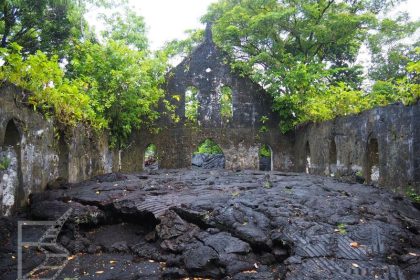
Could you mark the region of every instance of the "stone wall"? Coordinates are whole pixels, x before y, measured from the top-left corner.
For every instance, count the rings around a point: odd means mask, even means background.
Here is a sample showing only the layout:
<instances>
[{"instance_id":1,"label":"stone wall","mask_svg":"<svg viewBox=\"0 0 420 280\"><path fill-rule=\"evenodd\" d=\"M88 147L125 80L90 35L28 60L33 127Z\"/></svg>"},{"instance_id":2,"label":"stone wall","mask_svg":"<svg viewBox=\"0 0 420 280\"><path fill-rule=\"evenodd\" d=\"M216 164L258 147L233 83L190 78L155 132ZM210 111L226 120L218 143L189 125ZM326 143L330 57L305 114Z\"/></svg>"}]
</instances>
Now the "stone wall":
<instances>
[{"instance_id":1,"label":"stone wall","mask_svg":"<svg viewBox=\"0 0 420 280\"><path fill-rule=\"evenodd\" d=\"M171 119L164 117L160 120L161 132L154 135L144 131L134 133L129 146L121 154L121 170L125 172L137 171L143 169L144 153L146 148L150 143L156 144L160 168L190 168L193 153L205 139L210 139L217 143L223 151L225 159L225 168L230 169L259 169L259 150L262 144L266 144L270 146L273 152L272 164L274 169L291 171L293 168L292 136L282 136L276 127L279 122L278 116L271 111L270 97L260 86L249 79L234 72L229 66L225 56L216 46L212 40L210 27L207 27L204 42L195 49L190 56L169 72L165 88L166 98L175 108L175 112L180 121L175 123ZM198 91L196 99L198 106L196 123L190 123L186 116L186 91L192 86ZM229 87L232 95L232 116L227 119L222 117L221 112L222 87Z\"/></svg>"},{"instance_id":2,"label":"stone wall","mask_svg":"<svg viewBox=\"0 0 420 280\"><path fill-rule=\"evenodd\" d=\"M54 181L67 182L77 182L99 174L118 171L130 173L141 172L144 168L144 158L146 147L150 144L156 144L159 168L191 168L192 154L205 139L211 139L218 144L223 151L226 170L259 169L259 150L262 145L268 145L272 152L271 161L273 170L303 172L362 181L402 192L410 185L420 190L420 104L410 106L396 105L370 110L358 115L340 118L328 122L303 125L287 135L280 134L278 127L279 117L271 112L270 97L260 86L231 70L221 51L217 49L211 38L211 32L208 27L204 42L194 50L192 54L168 74L165 88L166 98L175 108L175 112L180 121L175 122L164 115L159 121L160 131L155 134L145 131L135 131L131 136L128 146L120 151L109 150L107 137L102 134L97 134L82 125L62 132L55 127L52 120L48 120L25 105L26 92L11 85L3 85L0 89L0 163L4 157L11 158L6 170L0 170L0 214L11 214L14 208L24 205L30 193L41 190ZM196 123L191 123L185 116L186 90L193 85L198 91L197 98L198 106ZM228 119L221 117L221 89L227 85L232 91L232 116Z\"/></svg>"},{"instance_id":3,"label":"stone wall","mask_svg":"<svg viewBox=\"0 0 420 280\"><path fill-rule=\"evenodd\" d=\"M41 190L50 183L58 179L62 181L77 182L91 177L95 175L112 171L112 156L108 149L107 140L105 136L96 135L87 128L82 126L70 129L66 133L60 132L54 128L53 121L45 119L42 115L36 112L26 105L24 101L27 95L25 91L12 85L5 84L0 89L0 161L9 161L4 170L0 170L0 215L9 214L19 207L25 205L30 193Z\"/></svg>"},{"instance_id":4,"label":"stone wall","mask_svg":"<svg viewBox=\"0 0 420 280\"><path fill-rule=\"evenodd\" d=\"M225 157L225 168L234 170L237 169L258 169L259 159L258 153L262 144L266 144L270 146L273 152L273 169L277 170L294 171L292 137L290 136L285 136L276 130L272 130L264 133L260 132L256 129L242 128L196 128L180 127L178 128L166 129L157 134L150 134L146 132L138 132L133 135L130 147L122 152L121 163L122 171L127 172L134 172L142 169L146 147L153 142L157 147L157 153L160 168L190 168L193 153L202 142L206 139L211 139L220 146Z\"/></svg>"},{"instance_id":5,"label":"stone wall","mask_svg":"<svg viewBox=\"0 0 420 280\"><path fill-rule=\"evenodd\" d=\"M307 170L313 174L341 177L358 177L359 180L385 187L395 191L404 192L410 186L416 187L420 192L420 102L412 106L405 106L398 104L377 108L352 116L338 118L332 121L314 124L308 124L296 129L295 134L296 141L294 147L296 160L295 165L296 171L303 172ZM309 156L310 164L306 161Z\"/></svg>"},{"instance_id":6,"label":"stone wall","mask_svg":"<svg viewBox=\"0 0 420 280\"><path fill-rule=\"evenodd\" d=\"M197 125L204 128L248 128L257 129L263 125L262 118L265 117L269 120L263 124L268 127L276 127L279 121L277 114L271 113L271 98L263 88L246 77L234 72L230 67L225 55L216 46L212 40L211 31L209 27L206 30L205 41L196 48L190 56L169 72L167 78L165 90L166 94L166 100L170 101L176 108L175 112L180 119L179 123L174 123L169 120L163 120L163 124L173 127L183 127L187 122L185 114L186 100L186 92L189 87L193 87L198 91L197 100L199 104L198 108ZM223 87L228 87L232 92L232 98L233 116L226 120L221 117L221 92Z\"/></svg>"}]
</instances>

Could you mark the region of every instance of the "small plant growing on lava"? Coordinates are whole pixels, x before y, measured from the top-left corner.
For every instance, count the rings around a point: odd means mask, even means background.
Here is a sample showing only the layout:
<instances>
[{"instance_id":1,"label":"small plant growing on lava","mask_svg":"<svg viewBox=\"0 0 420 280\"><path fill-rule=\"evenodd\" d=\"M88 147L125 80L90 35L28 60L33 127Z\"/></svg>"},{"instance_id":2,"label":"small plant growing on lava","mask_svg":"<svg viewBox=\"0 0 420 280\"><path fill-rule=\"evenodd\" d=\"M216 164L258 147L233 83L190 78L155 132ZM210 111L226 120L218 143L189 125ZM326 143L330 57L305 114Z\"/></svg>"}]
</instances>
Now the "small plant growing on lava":
<instances>
[{"instance_id":1,"label":"small plant growing on lava","mask_svg":"<svg viewBox=\"0 0 420 280\"><path fill-rule=\"evenodd\" d=\"M414 188L410 186L409 186L406 191L406 195L414 202L416 203L420 203L420 194L416 192Z\"/></svg>"},{"instance_id":2,"label":"small plant growing on lava","mask_svg":"<svg viewBox=\"0 0 420 280\"><path fill-rule=\"evenodd\" d=\"M0 159L0 170L4 170L8 169L9 165L10 166L11 161L8 157L4 157Z\"/></svg>"},{"instance_id":3,"label":"small plant growing on lava","mask_svg":"<svg viewBox=\"0 0 420 280\"><path fill-rule=\"evenodd\" d=\"M337 229L335 229L335 232L339 232L338 233L343 235L347 234L346 225L344 223L340 223L337 225Z\"/></svg>"}]
</instances>

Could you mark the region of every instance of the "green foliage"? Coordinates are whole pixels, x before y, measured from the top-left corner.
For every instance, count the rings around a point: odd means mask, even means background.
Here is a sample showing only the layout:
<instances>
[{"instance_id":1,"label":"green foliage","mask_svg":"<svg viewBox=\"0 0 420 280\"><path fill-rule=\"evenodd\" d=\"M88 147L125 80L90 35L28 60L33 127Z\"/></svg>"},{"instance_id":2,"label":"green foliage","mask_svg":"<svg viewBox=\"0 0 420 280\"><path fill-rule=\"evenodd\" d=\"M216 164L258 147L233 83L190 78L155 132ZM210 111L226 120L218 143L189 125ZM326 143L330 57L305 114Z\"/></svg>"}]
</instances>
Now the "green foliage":
<instances>
[{"instance_id":1,"label":"green foliage","mask_svg":"<svg viewBox=\"0 0 420 280\"><path fill-rule=\"evenodd\" d=\"M62 54L68 45L71 38L79 38L86 26L83 16L83 9L84 1L72 0L65 1L59 0L5 0L0 2L0 23L1 47L7 47L12 43L16 43L22 46L24 55L28 53L34 54L39 50L49 54Z\"/></svg>"},{"instance_id":2,"label":"green foliage","mask_svg":"<svg viewBox=\"0 0 420 280\"><path fill-rule=\"evenodd\" d=\"M269 118L268 117L264 115L264 117L263 115L260 119L260 121L262 124L259 130L260 133L263 133L268 132L268 128L265 124L269 121Z\"/></svg>"},{"instance_id":3,"label":"green foliage","mask_svg":"<svg viewBox=\"0 0 420 280\"><path fill-rule=\"evenodd\" d=\"M326 120L342 115L353 114L376 106L380 106L404 99L412 101L417 88L412 80L393 82L394 90L384 88L385 84L375 86L373 92L365 93L360 90L363 78L362 67L354 62L363 43L369 38L371 48L378 47L385 42L397 41L413 33L419 23L413 24L403 17L394 20L386 19L379 20L375 15L396 3L386 0L324 1L300 0L296 1L284 0L221 0L210 6L208 13L203 17L203 21L213 22L214 41L231 57L231 65L260 84L271 94L274 104L273 109L279 113L281 121L280 128L283 132L289 131L302 122ZM410 61L416 61L412 53L405 55L402 62L391 63L388 73L402 72L394 76L400 78L409 76L405 70ZM376 51L377 62L379 63L382 52ZM397 56L394 60L401 61ZM407 92L402 89L409 88Z\"/></svg>"},{"instance_id":4,"label":"green foliage","mask_svg":"<svg viewBox=\"0 0 420 280\"><path fill-rule=\"evenodd\" d=\"M74 1L36 1L37 5L30 1L7 1L2 4L3 12L0 27L5 33L8 48L1 49L1 57L5 63L1 66L0 79L13 83L32 92L29 98L29 104L43 112L48 116L54 116L59 123L72 126L82 122L88 123L96 128L109 130L111 146L120 148L124 146L133 129L143 127L153 129L152 124L159 116L157 108L163 94L161 87L167 67L168 53L158 51L154 56L148 51L144 20L129 9L125 2L117 2L110 0L96 0ZM95 39L82 18L88 4L123 11L102 17L106 28L100 39ZM15 11L13 26L7 34L8 15L9 11ZM20 35L22 30L35 37L18 39L14 34ZM169 102L163 102L169 115L175 110ZM51 12L62 18L52 19L42 17ZM60 30L67 27L66 31L56 35L52 30ZM23 48L19 47L15 42L22 42ZM60 66L58 62L60 58L65 62ZM36 44L30 45L33 40Z\"/></svg>"},{"instance_id":5,"label":"green foliage","mask_svg":"<svg viewBox=\"0 0 420 280\"><path fill-rule=\"evenodd\" d=\"M0 159L0 171L5 170L7 170L10 165L11 161L8 157L4 157Z\"/></svg>"},{"instance_id":6,"label":"green foliage","mask_svg":"<svg viewBox=\"0 0 420 280\"><path fill-rule=\"evenodd\" d=\"M335 86L331 86L322 93L318 93L313 95L307 96L304 104L302 108L303 113L299 119L298 119L296 124L309 121L322 121L334 118L336 116L343 116L357 113L370 107L369 100L365 97L363 92L358 90L351 90L345 83L341 82Z\"/></svg>"},{"instance_id":7,"label":"green foliage","mask_svg":"<svg viewBox=\"0 0 420 280\"><path fill-rule=\"evenodd\" d=\"M382 80L401 79L407 75L407 66L410 61L418 61L419 57L415 50L416 46L419 46L419 42L414 40L402 40L412 35L420 26L420 21L410 22L409 18L407 14L399 14L395 19L385 18L377 23L376 31L371 33L368 37L368 46L372 56L372 63L369 72L369 77L373 80Z\"/></svg>"},{"instance_id":8,"label":"green foliage","mask_svg":"<svg viewBox=\"0 0 420 280\"><path fill-rule=\"evenodd\" d=\"M340 223L337 226L337 230L339 234L343 235L347 234L346 224Z\"/></svg>"},{"instance_id":9,"label":"green foliage","mask_svg":"<svg viewBox=\"0 0 420 280\"><path fill-rule=\"evenodd\" d=\"M221 111L220 111L222 119L226 122L228 122L233 116L233 111L232 94L232 90L230 87L224 86L221 88L220 101Z\"/></svg>"},{"instance_id":10,"label":"green foliage","mask_svg":"<svg viewBox=\"0 0 420 280\"><path fill-rule=\"evenodd\" d=\"M193 124L197 124L198 110L199 106L198 97L197 99L198 91L196 87L191 86L189 87L188 87L185 93L185 116L188 121Z\"/></svg>"},{"instance_id":11,"label":"green foliage","mask_svg":"<svg viewBox=\"0 0 420 280\"><path fill-rule=\"evenodd\" d=\"M145 151L145 160L152 159L152 158L156 158L157 150L157 149L156 145L152 144L151 144L149 145L148 145Z\"/></svg>"},{"instance_id":12,"label":"green foliage","mask_svg":"<svg viewBox=\"0 0 420 280\"><path fill-rule=\"evenodd\" d=\"M383 106L393 102L414 103L420 99L419 56L418 42L402 43L401 39L411 35L419 26L419 22L410 22L405 14L393 20L386 18L378 19L375 15L390 6L391 0L322 1L306 0L221 0L211 6L204 20L213 22L214 40L231 58L231 65L257 82L271 94L274 104L273 109L280 114L280 128L284 132L303 122L328 120L337 116L352 114L377 106ZM157 108L160 101L175 122L179 120L170 101L162 100L164 75L168 68L168 60L178 55L188 55L203 39L203 30L192 30L188 39L172 41L162 50L152 54L148 49L144 20L128 8L127 1L101 0L38 0L7 0L0 3L1 58L0 79L17 85L32 92L27 102L48 117L53 116L59 123L70 126L86 123L98 129L109 129L111 146L120 148L125 146L133 129L144 128L155 129L154 124L159 116ZM372 56L373 65L368 76L375 81L370 92L360 91L362 77L361 68L354 63L360 47L367 40ZM99 6L120 11L101 16L106 28L97 39L83 18L87 5ZM222 87L220 94L222 120L229 120L232 116L232 94L230 88ZM191 90L186 96L186 119L196 124L198 106L197 91ZM223 152L217 146L206 144L201 151L213 153ZM265 118L260 132L266 131Z\"/></svg>"},{"instance_id":13,"label":"green foliage","mask_svg":"<svg viewBox=\"0 0 420 280\"><path fill-rule=\"evenodd\" d=\"M263 144L259 150L259 156L262 157L266 157L270 158L271 156L271 151L269 147L267 146L269 145L264 144L264 146Z\"/></svg>"},{"instance_id":14,"label":"green foliage","mask_svg":"<svg viewBox=\"0 0 420 280\"><path fill-rule=\"evenodd\" d=\"M171 58L174 57L179 56L182 58L184 58L192 53L193 49L203 42L204 34L203 30L187 30L186 32L187 34L187 38L183 40L173 40L167 43L163 49L163 51L167 56Z\"/></svg>"},{"instance_id":15,"label":"green foliage","mask_svg":"<svg viewBox=\"0 0 420 280\"><path fill-rule=\"evenodd\" d=\"M94 103L88 94L87 88L88 84L83 80L78 78L72 79L65 78L63 70L59 66L56 55L49 58L43 53L39 51L32 55L28 55L27 59L22 58L21 47L14 43L11 43L8 49L0 48L0 56L4 63L0 69L0 79L2 82L7 81L28 90L34 93L29 96L28 102L37 110L44 112L48 116L54 116L58 122L65 125L74 126L81 122L86 122L96 128L102 128L106 127L107 122L99 115L95 113Z\"/></svg>"},{"instance_id":16,"label":"green foliage","mask_svg":"<svg viewBox=\"0 0 420 280\"><path fill-rule=\"evenodd\" d=\"M420 203L420 193L416 192L417 191L413 188L415 187L408 187L406 191L406 195L413 201L417 203Z\"/></svg>"},{"instance_id":17,"label":"green foliage","mask_svg":"<svg viewBox=\"0 0 420 280\"><path fill-rule=\"evenodd\" d=\"M89 88L88 92L94 102L97 113L103 115L108 124L111 136L111 146L122 147L126 142L132 130L151 124L159 117L157 110L158 102L163 96L163 90L159 87L164 80L164 74L166 67L164 57L152 57L146 52L132 49L122 41L115 41L110 39L104 45L93 43L88 41L76 44L72 52L72 59L69 66L68 75L75 78L84 76L89 82Z\"/></svg>"},{"instance_id":18,"label":"green foliage","mask_svg":"<svg viewBox=\"0 0 420 280\"><path fill-rule=\"evenodd\" d=\"M221 148L212 140L210 139L206 139L203 143L199 145L198 149L193 153L196 154L223 154L223 152Z\"/></svg>"},{"instance_id":19,"label":"green foliage","mask_svg":"<svg viewBox=\"0 0 420 280\"><path fill-rule=\"evenodd\" d=\"M107 40L121 41L130 47L139 50L145 50L148 46L148 42L147 38L145 34L146 28L145 23L143 17L139 16L126 5L122 5L123 12L114 12L109 16L102 14L101 16L105 23L105 29L102 33L102 36Z\"/></svg>"},{"instance_id":20,"label":"green foliage","mask_svg":"<svg viewBox=\"0 0 420 280\"><path fill-rule=\"evenodd\" d=\"M408 60L404 68L405 74L400 78L397 74L395 77L391 77L387 80L377 80L373 86L372 91L370 95L373 97L373 106L382 105L386 105L390 103L399 101L406 105L415 104L420 98L420 61L418 58L415 60ZM420 47L417 47L414 51L418 57L420 55Z\"/></svg>"}]
</instances>

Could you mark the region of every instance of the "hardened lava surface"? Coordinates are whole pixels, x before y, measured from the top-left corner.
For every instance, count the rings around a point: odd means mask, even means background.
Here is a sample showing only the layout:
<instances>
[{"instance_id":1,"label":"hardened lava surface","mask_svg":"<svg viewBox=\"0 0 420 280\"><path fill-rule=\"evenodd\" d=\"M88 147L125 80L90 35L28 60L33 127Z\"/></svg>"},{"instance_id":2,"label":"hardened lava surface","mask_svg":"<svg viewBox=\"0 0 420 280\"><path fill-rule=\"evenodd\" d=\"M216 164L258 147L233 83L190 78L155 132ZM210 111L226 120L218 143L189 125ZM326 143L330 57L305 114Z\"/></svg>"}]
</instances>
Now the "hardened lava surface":
<instances>
[{"instance_id":1,"label":"hardened lava surface","mask_svg":"<svg viewBox=\"0 0 420 280\"><path fill-rule=\"evenodd\" d=\"M292 173L248 171L204 170L160 170L137 174L106 174L81 183L62 185L54 189L32 195L28 212L23 218L34 220L55 220L69 209L74 209L71 218L65 223L57 241L71 253L60 277L87 279L183 279L190 277L213 279L285 279L290 280L323 279L368 279L411 280L420 279L420 212L410 200L380 188L359 184L344 183L331 178ZM0 220L0 273L3 279L16 279L16 218ZM24 249L24 270L28 271L42 260L40 252Z\"/></svg>"}]
</instances>

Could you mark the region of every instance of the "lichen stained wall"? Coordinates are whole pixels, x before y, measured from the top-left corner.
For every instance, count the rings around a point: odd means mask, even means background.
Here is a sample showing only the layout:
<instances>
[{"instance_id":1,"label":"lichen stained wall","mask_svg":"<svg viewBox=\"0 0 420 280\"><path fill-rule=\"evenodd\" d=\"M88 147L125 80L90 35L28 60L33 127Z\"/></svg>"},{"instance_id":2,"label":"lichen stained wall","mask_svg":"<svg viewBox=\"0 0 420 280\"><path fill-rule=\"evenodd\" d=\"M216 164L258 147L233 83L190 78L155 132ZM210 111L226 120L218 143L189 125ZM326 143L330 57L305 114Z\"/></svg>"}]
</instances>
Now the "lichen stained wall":
<instances>
[{"instance_id":1,"label":"lichen stained wall","mask_svg":"<svg viewBox=\"0 0 420 280\"><path fill-rule=\"evenodd\" d=\"M11 84L3 84L0 88L0 162L7 163L0 173L0 215L9 215L26 204L31 193L42 190L49 184L53 186L54 181L67 182L78 182L96 175L112 171L112 155L108 148L106 136L100 135L94 135L90 129L80 126L69 129L65 132L61 132L53 125L53 120L44 118L41 114L36 112L25 103L29 93Z\"/></svg>"}]
</instances>

